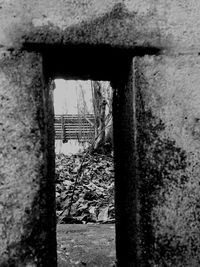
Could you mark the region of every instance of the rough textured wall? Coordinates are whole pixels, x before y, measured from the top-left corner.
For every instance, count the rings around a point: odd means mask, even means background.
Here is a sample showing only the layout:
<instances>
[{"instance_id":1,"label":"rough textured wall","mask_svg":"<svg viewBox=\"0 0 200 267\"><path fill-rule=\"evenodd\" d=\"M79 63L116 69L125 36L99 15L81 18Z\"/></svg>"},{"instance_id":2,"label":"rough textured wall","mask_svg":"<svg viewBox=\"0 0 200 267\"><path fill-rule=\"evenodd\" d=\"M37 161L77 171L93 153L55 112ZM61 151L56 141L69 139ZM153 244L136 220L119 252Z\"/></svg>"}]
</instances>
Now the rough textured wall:
<instances>
[{"instance_id":1,"label":"rough textured wall","mask_svg":"<svg viewBox=\"0 0 200 267\"><path fill-rule=\"evenodd\" d=\"M14 263L23 266L29 264L55 266L55 213L50 219L50 214L54 207L54 197L53 172L54 168L52 115L51 102L49 98L48 83L42 76L42 66L46 72L49 67L42 65L41 58L35 51L48 51L46 45L52 44L50 51L54 51L58 44L67 49L67 45L90 45L126 48L126 56L132 57L142 51L140 55L157 53L157 55L136 58L134 67L135 83L132 88L137 90L137 119L138 123L135 127L137 134L138 168L136 173L139 178L139 224L141 234L138 238L139 264L143 266L199 266L199 184L198 180L199 172L199 93L198 88L199 84L200 4L199 0L48 0L1 0L0 5L0 85L1 101L0 105L1 135L0 144L1 148L0 227L0 260L9 266ZM131 230L126 233L125 239L134 237ZM132 181L128 180L125 188L129 189L129 183L133 185ZM130 177L131 169L128 169L126 178ZM129 200L126 208L131 209ZM124 69L123 60L119 65ZM123 219L123 212L119 217ZM117 78L121 77L119 71ZM47 202L52 204L47 207ZM24 52L28 50L34 53ZM132 199L130 192L128 196Z\"/></svg>"},{"instance_id":2,"label":"rough textured wall","mask_svg":"<svg viewBox=\"0 0 200 267\"><path fill-rule=\"evenodd\" d=\"M113 46L120 46L134 48L134 46L152 46L161 47L165 49L171 49L175 51L185 51L198 50L200 41L199 25L200 23L200 2L197 0L131 0L42 0L22 0L18 1L14 0L2 0L0 3L0 45L7 47L14 47L22 45L24 41L36 43L59 43L63 44L72 43L109 44Z\"/></svg>"},{"instance_id":3,"label":"rough textured wall","mask_svg":"<svg viewBox=\"0 0 200 267\"><path fill-rule=\"evenodd\" d=\"M200 229L200 185L199 181L200 169L200 97L199 89L200 81L200 56L195 55L169 56L146 56L142 58L137 58L135 62L135 86L137 93L138 146L140 182L139 180L140 219L139 223L142 235L141 242L142 251L141 266L147 266L145 262L148 257L151 266L171 266L175 267L182 266L187 267L192 266L196 267L200 265L200 239L199 235Z\"/></svg>"},{"instance_id":4,"label":"rough textured wall","mask_svg":"<svg viewBox=\"0 0 200 267\"><path fill-rule=\"evenodd\" d=\"M1 159L0 164L0 259L0 266L56 266L56 251L55 222L53 205L54 201L53 197L54 195L52 188L53 182L51 176L47 177L47 167L50 152L47 149L47 131L45 123L45 118L47 117L45 104L48 104L48 92L44 85L41 56L39 54L15 51L11 52L1 52L0 65L0 152ZM53 166L50 170L53 172Z\"/></svg>"}]
</instances>

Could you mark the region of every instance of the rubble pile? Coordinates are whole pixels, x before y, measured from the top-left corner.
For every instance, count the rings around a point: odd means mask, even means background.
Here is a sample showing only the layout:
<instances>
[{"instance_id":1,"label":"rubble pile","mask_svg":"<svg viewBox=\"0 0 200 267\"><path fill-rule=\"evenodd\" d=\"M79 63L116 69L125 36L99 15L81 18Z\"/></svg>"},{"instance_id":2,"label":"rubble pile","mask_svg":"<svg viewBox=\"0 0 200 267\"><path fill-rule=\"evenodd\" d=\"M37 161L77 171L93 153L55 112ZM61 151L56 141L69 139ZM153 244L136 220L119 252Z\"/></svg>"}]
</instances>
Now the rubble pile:
<instances>
[{"instance_id":1,"label":"rubble pile","mask_svg":"<svg viewBox=\"0 0 200 267\"><path fill-rule=\"evenodd\" d=\"M61 154L56 155L56 205L57 219L58 223L113 223L115 218L114 207L114 174L113 157L104 155L96 154L92 155L86 152L70 156L68 156Z\"/></svg>"}]
</instances>

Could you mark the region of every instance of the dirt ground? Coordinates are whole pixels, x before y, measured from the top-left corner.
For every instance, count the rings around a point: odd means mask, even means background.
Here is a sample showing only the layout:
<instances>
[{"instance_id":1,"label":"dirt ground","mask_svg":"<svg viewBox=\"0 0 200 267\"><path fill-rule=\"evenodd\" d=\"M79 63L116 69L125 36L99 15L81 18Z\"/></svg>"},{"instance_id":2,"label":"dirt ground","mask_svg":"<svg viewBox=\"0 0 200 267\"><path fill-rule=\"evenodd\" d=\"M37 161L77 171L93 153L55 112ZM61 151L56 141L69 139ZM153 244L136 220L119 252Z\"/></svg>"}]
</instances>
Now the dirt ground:
<instances>
[{"instance_id":1,"label":"dirt ground","mask_svg":"<svg viewBox=\"0 0 200 267\"><path fill-rule=\"evenodd\" d=\"M81 267L85 266L88 267L115 267L115 226L110 224L61 224L57 226L57 233L58 263L58 267L74 267L72 266Z\"/></svg>"}]
</instances>

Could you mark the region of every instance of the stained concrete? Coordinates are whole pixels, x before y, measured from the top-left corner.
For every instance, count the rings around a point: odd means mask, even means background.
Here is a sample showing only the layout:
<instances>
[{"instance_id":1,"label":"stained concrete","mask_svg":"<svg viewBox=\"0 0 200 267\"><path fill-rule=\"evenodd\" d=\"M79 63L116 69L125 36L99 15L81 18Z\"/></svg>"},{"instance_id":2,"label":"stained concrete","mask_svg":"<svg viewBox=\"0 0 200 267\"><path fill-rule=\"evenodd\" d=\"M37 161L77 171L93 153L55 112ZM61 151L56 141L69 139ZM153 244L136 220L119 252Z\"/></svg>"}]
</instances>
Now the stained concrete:
<instances>
[{"instance_id":1,"label":"stained concrete","mask_svg":"<svg viewBox=\"0 0 200 267\"><path fill-rule=\"evenodd\" d=\"M111 83L115 90L113 115L114 127L115 171L116 184L115 190L116 210L116 248L119 266L182 266L187 267L192 266L197 267L200 263L199 214L200 184L199 186L200 160L199 146L200 142L200 126L199 122L200 102L199 88L200 80L200 57L195 55L161 55L149 56L135 57L130 65L130 69L125 70L128 76L117 78Z\"/></svg>"},{"instance_id":2,"label":"stained concrete","mask_svg":"<svg viewBox=\"0 0 200 267\"><path fill-rule=\"evenodd\" d=\"M37 0L1 0L0 5L0 86L1 101L0 106L1 147L0 224L0 266L56 266L55 209L54 174L53 113L51 93L51 79L55 77L107 79L112 81L115 92L115 150L116 178L117 250L118 266L192 266L196 267L200 265L199 252L199 166L200 126L199 122L200 46L200 2L196 0L133 0L118 1L114 0ZM117 131L118 123L124 127L121 133ZM73 56L83 60L73 62ZM88 58L87 64L82 63Z\"/></svg>"},{"instance_id":3,"label":"stained concrete","mask_svg":"<svg viewBox=\"0 0 200 267\"><path fill-rule=\"evenodd\" d=\"M35 0L23 0L19 1L11 0L1 0L0 19L0 46L11 47L22 46L24 42L43 43L53 43L65 44L69 43L78 44L82 43L97 44L107 44L112 46L116 46L133 48L134 46L153 47L158 47L175 52L190 52L195 50L199 51L200 35L199 30L200 4L198 0L186 1L188 0L148 0L144 1L134 0L135 1L127 0L123 1L115 0L83 0L79 1L75 0L43 0L39 1Z\"/></svg>"},{"instance_id":4,"label":"stained concrete","mask_svg":"<svg viewBox=\"0 0 200 267\"><path fill-rule=\"evenodd\" d=\"M135 84L137 99L136 107L137 119L137 136L139 182L138 189L139 214L140 214L138 223L141 235L141 241L140 245L142 253L141 262L139 266L146 266L146 259L148 258L149 266L199 266L200 262L199 215L200 183L199 185L200 162L200 152L199 154L200 137L199 133L200 129L199 119L200 109L200 96L199 92L200 76L200 60L199 56L186 55L178 57L168 56L147 56L135 59Z\"/></svg>"},{"instance_id":5,"label":"stained concrete","mask_svg":"<svg viewBox=\"0 0 200 267\"><path fill-rule=\"evenodd\" d=\"M47 170L49 163L48 151L46 143L47 142L46 111L45 102L48 102L47 93L45 93L45 85L42 75L42 62L40 54L21 52L18 51L7 54L2 53L0 61L0 94L1 100L0 107L0 127L1 131L0 146L1 151L0 172L1 181L0 188L0 205L1 209L0 218L0 266L46 266L55 266L56 259L55 224L54 194L52 177L47 175L51 169Z\"/></svg>"}]
</instances>

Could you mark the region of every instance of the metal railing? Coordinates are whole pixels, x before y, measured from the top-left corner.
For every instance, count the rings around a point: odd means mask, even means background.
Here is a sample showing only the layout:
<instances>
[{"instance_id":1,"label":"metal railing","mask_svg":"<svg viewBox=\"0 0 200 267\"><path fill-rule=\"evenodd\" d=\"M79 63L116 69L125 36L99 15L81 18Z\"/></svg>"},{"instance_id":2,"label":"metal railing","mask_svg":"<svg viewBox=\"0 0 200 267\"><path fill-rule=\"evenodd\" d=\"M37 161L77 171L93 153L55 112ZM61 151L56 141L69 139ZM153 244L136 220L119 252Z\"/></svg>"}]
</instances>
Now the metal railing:
<instances>
[{"instance_id":1,"label":"metal railing","mask_svg":"<svg viewBox=\"0 0 200 267\"><path fill-rule=\"evenodd\" d=\"M55 115L54 119L55 135L55 140L62 140L64 144L65 143L69 140L79 140L80 142L89 141L93 140L94 138L95 133L94 126L94 115L92 114L87 114L83 116L81 116L78 114L67 114L65 115Z\"/></svg>"}]
</instances>

